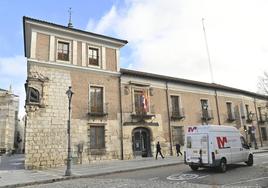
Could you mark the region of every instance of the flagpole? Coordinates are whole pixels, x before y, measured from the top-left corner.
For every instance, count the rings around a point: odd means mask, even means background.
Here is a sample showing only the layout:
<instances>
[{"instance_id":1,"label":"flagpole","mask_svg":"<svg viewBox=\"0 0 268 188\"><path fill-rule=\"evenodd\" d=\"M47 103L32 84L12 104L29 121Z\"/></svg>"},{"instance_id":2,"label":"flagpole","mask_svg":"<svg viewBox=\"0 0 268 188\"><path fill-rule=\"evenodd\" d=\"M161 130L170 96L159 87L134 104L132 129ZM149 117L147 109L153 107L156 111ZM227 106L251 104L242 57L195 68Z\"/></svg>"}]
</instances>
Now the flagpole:
<instances>
[{"instance_id":1,"label":"flagpole","mask_svg":"<svg viewBox=\"0 0 268 188\"><path fill-rule=\"evenodd\" d=\"M211 79L211 82L214 83L214 79L212 66L210 56L208 44L207 39L205 27L204 20L206 19L202 18L202 22L203 28L204 36L206 47L207 54L208 58L209 67Z\"/></svg>"}]
</instances>

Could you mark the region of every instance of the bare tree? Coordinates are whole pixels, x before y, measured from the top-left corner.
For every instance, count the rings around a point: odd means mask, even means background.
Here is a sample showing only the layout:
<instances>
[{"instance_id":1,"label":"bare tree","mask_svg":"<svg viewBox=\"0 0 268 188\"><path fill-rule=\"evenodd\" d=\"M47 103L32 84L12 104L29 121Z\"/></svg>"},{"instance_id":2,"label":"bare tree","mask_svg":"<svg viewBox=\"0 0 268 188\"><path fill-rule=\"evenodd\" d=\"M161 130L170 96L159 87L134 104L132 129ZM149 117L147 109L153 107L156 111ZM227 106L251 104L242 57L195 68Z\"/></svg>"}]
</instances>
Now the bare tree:
<instances>
[{"instance_id":1,"label":"bare tree","mask_svg":"<svg viewBox=\"0 0 268 188\"><path fill-rule=\"evenodd\" d=\"M258 89L261 94L263 94L268 95L268 72L264 72L263 76L259 77L258 85Z\"/></svg>"}]
</instances>

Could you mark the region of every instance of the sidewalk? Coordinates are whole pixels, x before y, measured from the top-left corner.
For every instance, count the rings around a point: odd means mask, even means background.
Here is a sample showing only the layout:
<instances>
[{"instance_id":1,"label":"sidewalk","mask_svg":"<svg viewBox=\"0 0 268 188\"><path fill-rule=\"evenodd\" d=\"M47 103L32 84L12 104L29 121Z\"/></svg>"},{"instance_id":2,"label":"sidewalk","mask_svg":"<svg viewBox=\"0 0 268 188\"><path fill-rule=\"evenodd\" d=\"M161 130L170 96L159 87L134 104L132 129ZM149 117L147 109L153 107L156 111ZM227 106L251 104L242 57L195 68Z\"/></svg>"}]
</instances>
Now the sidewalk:
<instances>
[{"instance_id":1,"label":"sidewalk","mask_svg":"<svg viewBox=\"0 0 268 188\"><path fill-rule=\"evenodd\" d=\"M164 159L159 158L156 161L153 157L145 158L139 158L131 160L117 160L101 162L85 165L72 165L72 176L68 177L64 176L65 172L66 166L45 170L26 170L22 169L16 170L0 170L0 187L13 187L30 185L46 183L70 179L85 177L91 177L101 175L109 174L119 172L134 171L140 169L144 169L172 165L183 163L183 157L178 157L168 156Z\"/></svg>"},{"instance_id":2,"label":"sidewalk","mask_svg":"<svg viewBox=\"0 0 268 188\"><path fill-rule=\"evenodd\" d=\"M13 168L8 169L9 165L5 164L0 165L0 187L14 187L30 185L46 183L65 180L85 177L91 177L108 174L119 172L133 171L143 169L159 167L164 166L174 165L178 164L183 163L183 157L168 156L164 159L159 158L156 161L153 157L145 158L138 158L131 160L117 160L101 162L91 164L83 165L72 165L72 176L68 177L64 176L66 166L45 170L28 170ZM251 150L255 153L259 153L268 152L268 148L260 148L257 150ZM16 164L19 166L21 164Z\"/></svg>"}]
</instances>

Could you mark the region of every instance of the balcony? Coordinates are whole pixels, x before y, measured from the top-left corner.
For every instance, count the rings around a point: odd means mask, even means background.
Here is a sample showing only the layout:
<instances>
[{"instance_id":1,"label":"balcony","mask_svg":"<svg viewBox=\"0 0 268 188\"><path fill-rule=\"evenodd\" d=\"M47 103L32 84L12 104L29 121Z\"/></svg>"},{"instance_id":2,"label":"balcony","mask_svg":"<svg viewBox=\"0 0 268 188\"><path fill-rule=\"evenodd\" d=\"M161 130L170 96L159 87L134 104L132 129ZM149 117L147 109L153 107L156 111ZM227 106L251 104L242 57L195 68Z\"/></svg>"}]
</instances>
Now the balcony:
<instances>
[{"instance_id":1,"label":"balcony","mask_svg":"<svg viewBox=\"0 0 268 188\"><path fill-rule=\"evenodd\" d=\"M268 114L266 113L264 114L259 114L259 123L264 123L268 121Z\"/></svg>"},{"instance_id":2,"label":"balcony","mask_svg":"<svg viewBox=\"0 0 268 188\"><path fill-rule=\"evenodd\" d=\"M236 119L235 114L232 110L232 112L228 112L227 115L227 120L230 121L235 121Z\"/></svg>"},{"instance_id":3,"label":"balcony","mask_svg":"<svg viewBox=\"0 0 268 188\"><path fill-rule=\"evenodd\" d=\"M106 104L102 107L103 106L91 106L89 109L88 115L91 117L103 117L108 115L108 103L104 103Z\"/></svg>"},{"instance_id":4,"label":"balcony","mask_svg":"<svg viewBox=\"0 0 268 188\"><path fill-rule=\"evenodd\" d=\"M213 111L212 110L202 109L201 114L201 119L204 121L208 121L214 118L213 115Z\"/></svg>"},{"instance_id":5,"label":"balcony","mask_svg":"<svg viewBox=\"0 0 268 188\"><path fill-rule=\"evenodd\" d=\"M171 120L175 120L173 121L177 120L180 120L184 118L185 118L184 108L180 108L180 109L172 111L171 114Z\"/></svg>"},{"instance_id":6,"label":"balcony","mask_svg":"<svg viewBox=\"0 0 268 188\"><path fill-rule=\"evenodd\" d=\"M135 109L135 113L131 114L131 116L132 120L136 120L138 122L149 120L151 120L154 116L155 118L154 110L154 106L152 106L154 105L150 106L150 112L145 111L143 108L137 108Z\"/></svg>"},{"instance_id":7,"label":"balcony","mask_svg":"<svg viewBox=\"0 0 268 188\"><path fill-rule=\"evenodd\" d=\"M254 114L252 113L250 113L246 115L246 122L248 123L252 123Z\"/></svg>"}]
</instances>

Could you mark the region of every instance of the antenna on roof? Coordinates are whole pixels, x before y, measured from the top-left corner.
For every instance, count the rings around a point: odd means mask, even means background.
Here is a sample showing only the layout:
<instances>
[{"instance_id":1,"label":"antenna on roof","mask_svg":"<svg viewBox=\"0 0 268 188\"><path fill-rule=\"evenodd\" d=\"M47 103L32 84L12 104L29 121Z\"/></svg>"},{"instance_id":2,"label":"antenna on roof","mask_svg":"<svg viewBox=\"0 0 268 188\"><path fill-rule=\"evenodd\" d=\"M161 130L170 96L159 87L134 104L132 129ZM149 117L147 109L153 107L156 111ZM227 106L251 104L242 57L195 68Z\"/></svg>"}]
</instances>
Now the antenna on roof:
<instances>
[{"instance_id":1,"label":"antenna on roof","mask_svg":"<svg viewBox=\"0 0 268 188\"><path fill-rule=\"evenodd\" d=\"M69 11L69 21L68 26L69 28L73 28L71 17L72 15L72 10L71 9L73 8L69 8L68 13Z\"/></svg>"},{"instance_id":2,"label":"antenna on roof","mask_svg":"<svg viewBox=\"0 0 268 188\"><path fill-rule=\"evenodd\" d=\"M209 50L208 45L207 38L206 34L204 20L206 19L202 18L202 22L204 34L205 41L207 54L208 58L210 73L212 83L214 83L214 79L213 75L212 64L211 63Z\"/></svg>"}]
</instances>

